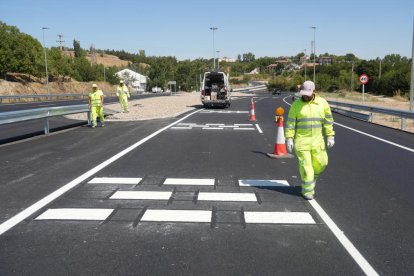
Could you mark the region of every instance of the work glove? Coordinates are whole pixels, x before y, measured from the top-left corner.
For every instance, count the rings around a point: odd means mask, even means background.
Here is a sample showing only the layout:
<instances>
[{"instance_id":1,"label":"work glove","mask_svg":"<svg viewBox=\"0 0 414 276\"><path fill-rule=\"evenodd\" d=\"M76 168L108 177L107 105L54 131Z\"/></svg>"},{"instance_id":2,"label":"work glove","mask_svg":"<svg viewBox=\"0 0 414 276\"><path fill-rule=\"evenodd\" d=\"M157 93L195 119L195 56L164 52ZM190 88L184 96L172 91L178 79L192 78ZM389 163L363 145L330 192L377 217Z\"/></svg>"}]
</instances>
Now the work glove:
<instances>
[{"instance_id":1,"label":"work glove","mask_svg":"<svg viewBox=\"0 0 414 276\"><path fill-rule=\"evenodd\" d=\"M327 137L327 146L328 148L332 148L333 147L335 143L334 136L331 136Z\"/></svg>"},{"instance_id":2,"label":"work glove","mask_svg":"<svg viewBox=\"0 0 414 276\"><path fill-rule=\"evenodd\" d=\"M288 138L286 141L286 144L288 152L292 153L291 152L293 151L294 145L293 140L292 138Z\"/></svg>"}]
</instances>

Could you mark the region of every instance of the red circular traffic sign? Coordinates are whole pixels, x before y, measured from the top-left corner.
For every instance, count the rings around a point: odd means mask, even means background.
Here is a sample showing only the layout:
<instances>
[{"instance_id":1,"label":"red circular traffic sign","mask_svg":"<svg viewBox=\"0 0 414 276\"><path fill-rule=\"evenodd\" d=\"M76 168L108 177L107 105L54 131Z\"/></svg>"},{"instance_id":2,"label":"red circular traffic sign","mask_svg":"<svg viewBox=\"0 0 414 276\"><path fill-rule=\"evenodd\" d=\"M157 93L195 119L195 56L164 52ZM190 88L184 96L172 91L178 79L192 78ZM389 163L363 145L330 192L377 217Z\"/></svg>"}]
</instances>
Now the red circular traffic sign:
<instances>
[{"instance_id":1,"label":"red circular traffic sign","mask_svg":"<svg viewBox=\"0 0 414 276\"><path fill-rule=\"evenodd\" d=\"M361 84L365 84L368 83L369 79L368 75L364 74L362 74L359 76L359 80Z\"/></svg>"}]
</instances>

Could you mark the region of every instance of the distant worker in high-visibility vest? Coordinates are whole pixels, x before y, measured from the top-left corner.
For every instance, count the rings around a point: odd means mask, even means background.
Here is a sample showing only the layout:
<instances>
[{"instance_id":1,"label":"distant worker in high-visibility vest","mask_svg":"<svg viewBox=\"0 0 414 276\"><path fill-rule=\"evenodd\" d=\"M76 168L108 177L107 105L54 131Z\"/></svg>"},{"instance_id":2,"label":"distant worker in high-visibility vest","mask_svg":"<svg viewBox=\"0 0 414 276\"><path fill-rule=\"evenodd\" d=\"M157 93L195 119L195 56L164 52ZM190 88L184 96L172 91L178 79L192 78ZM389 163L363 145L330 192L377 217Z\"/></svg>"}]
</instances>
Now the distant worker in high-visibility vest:
<instances>
[{"instance_id":1,"label":"distant worker in high-visibility vest","mask_svg":"<svg viewBox=\"0 0 414 276\"><path fill-rule=\"evenodd\" d=\"M125 82L121 80L117 89L116 95L118 96L121 107L121 111L124 112L129 112L128 107L128 98L130 98L130 94L128 88L124 83Z\"/></svg>"},{"instance_id":2,"label":"distant worker in high-visibility vest","mask_svg":"<svg viewBox=\"0 0 414 276\"><path fill-rule=\"evenodd\" d=\"M326 148L332 148L335 143L334 137L335 133L333 129L333 119L330 107L327 101L314 93L315 85L312 81L305 81L300 88L301 99L295 101L289 110L285 133L287 150L290 152L295 151L299 161L299 168L301 179L301 192L303 197L308 200L314 199L316 181L328 164L328 156L326 151L322 128L327 138Z\"/></svg>"},{"instance_id":3,"label":"distant worker in high-visibility vest","mask_svg":"<svg viewBox=\"0 0 414 276\"><path fill-rule=\"evenodd\" d=\"M104 97L103 93L98 87L95 83L94 85L93 83L91 91L89 95L89 108L91 111L91 127L94 128L97 126L97 117L98 115L100 120L99 122L99 126L103 127L104 125L104 118L103 105Z\"/></svg>"}]
</instances>

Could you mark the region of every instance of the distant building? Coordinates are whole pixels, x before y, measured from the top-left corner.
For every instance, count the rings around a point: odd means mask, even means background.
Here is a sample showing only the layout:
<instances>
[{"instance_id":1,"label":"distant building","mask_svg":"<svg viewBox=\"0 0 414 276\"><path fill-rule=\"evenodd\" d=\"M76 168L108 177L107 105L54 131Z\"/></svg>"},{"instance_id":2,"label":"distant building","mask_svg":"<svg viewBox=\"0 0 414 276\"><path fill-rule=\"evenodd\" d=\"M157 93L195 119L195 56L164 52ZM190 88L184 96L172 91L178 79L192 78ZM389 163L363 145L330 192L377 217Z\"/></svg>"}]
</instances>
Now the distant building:
<instances>
[{"instance_id":1,"label":"distant building","mask_svg":"<svg viewBox=\"0 0 414 276\"><path fill-rule=\"evenodd\" d=\"M231 63L232 62L236 62L236 59L227 57L222 57L224 58L219 58L219 62L227 62Z\"/></svg>"},{"instance_id":2,"label":"distant building","mask_svg":"<svg viewBox=\"0 0 414 276\"><path fill-rule=\"evenodd\" d=\"M118 77L118 78L122 80L129 86L137 92L144 92L146 89L147 81L147 77L132 70L128 69L124 69L114 74Z\"/></svg>"},{"instance_id":3,"label":"distant building","mask_svg":"<svg viewBox=\"0 0 414 276\"><path fill-rule=\"evenodd\" d=\"M333 58L331 57L326 56L324 57L319 57L319 64L321 65L332 64L333 60Z\"/></svg>"},{"instance_id":4,"label":"distant building","mask_svg":"<svg viewBox=\"0 0 414 276\"><path fill-rule=\"evenodd\" d=\"M260 68L259 67L254 69L250 72L248 73L244 73L250 75L256 74L259 74L260 72Z\"/></svg>"},{"instance_id":5,"label":"distant building","mask_svg":"<svg viewBox=\"0 0 414 276\"><path fill-rule=\"evenodd\" d=\"M301 57L300 58L300 63L302 64L309 60L309 56L305 56L305 55Z\"/></svg>"},{"instance_id":6,"label":"distant building","mask_svg":"<svg viewBox=\"0 0 414 276\"><path fill-rule=\"evenodd\" d=\"M319 65L318 63L308 62L306 63L304 63L300 65L300 68L304 68L306 65L306 68L309 68L315 66L313 65L317 66Z\"/></svg>"}]
</instances>

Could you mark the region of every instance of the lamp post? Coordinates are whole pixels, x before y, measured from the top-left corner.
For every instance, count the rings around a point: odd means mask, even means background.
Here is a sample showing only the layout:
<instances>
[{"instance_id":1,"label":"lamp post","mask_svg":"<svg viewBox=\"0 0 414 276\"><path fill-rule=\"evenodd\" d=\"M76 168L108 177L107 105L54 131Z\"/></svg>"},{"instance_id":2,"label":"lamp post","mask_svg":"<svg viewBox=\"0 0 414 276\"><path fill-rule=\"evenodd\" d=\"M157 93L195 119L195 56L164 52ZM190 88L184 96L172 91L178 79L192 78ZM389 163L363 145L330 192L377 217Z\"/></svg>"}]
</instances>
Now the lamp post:
<instances>
[{"instance_id":1,"label":"lamp post","mask_svg":"<svg viewBox=\"0 0 414 276\"><path fill-rule=\"evenodd\" d=\"M214 31L213 32L213 69L215 69L216 68L215 63L215 31L219 28L215 27L210 27L210 30Z\"/></svg>"},{"instance_id":2,"label":"lamp post","mask_svg":"<svg viewBox=\"0 0 414 276\"><path fill-rule=\"evenodd\" d=\"M412 57L411 64L412 62L411 71L411 77L410 94L410 111L413 111L414 107L413 99L414 91L414 16L413 19L413 34L412 51Z\"/></svg>"},{"instance_id":3,"label":"lamp post","mask_svg":"<svg viewBox=\"0 0 414 276\"><path fill-rule=\"evenodd\" d=\"M309 28L313 29L314 33L312 34L314 34L313 45L313 52L314 56L313 61L313 81L316 87L316 66L315 68L316 60L316 28L317 27L313 26Z\"/></svg>"},{"instance_id":4,"label":"lamp post","mask_svg":"<svg viewBox=\"0 0 414 276\"><path fill-rule=\"evenodd\" d=\"M45 45L45 36L44 31L50 28L46 27L42 27L43 39L44 56L45 60L46 79L47 89L48 94L50 94L50 91L48 79L48 70L47 57Z\"/></svg>"},{"instance_id":5,"label":"lamp post","mask_svg":"<svg viewBox=\"0 0 414 276\"><path fill-rule=\"evenodd\" d=\"M305 67L304 72L304 76L305 74L304 78L305 82L307 80L307 76L306 72L307 68L306 69L307 65L307 58L306 53L307 49L305 49L303 50L305 55L304 54L305 62L304 69Z\"/></svg>"},{"instance_id":6,"label":"lamp post","mask_svg":"<svg viewBox=\"0 0 414 276\"><path fill-rule=\"evenodd\" d=\"M217 55L217 69L219 70L220 69L219 64L219 55L220 51L218 50L216 51Z\"/></svg>"}]
</instances>

